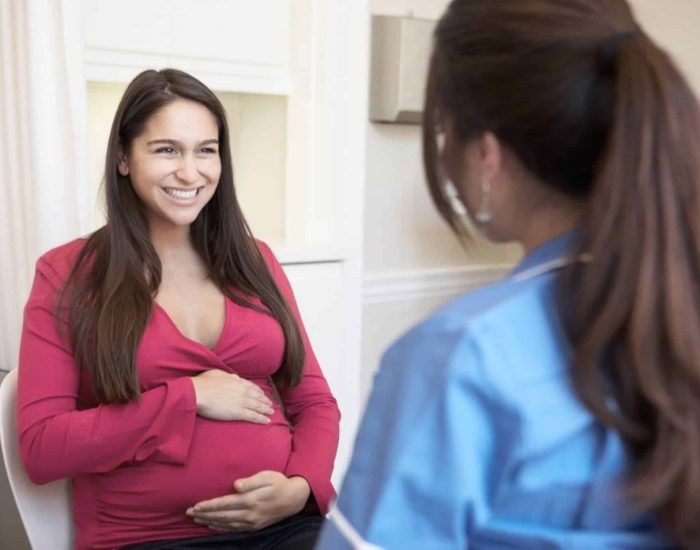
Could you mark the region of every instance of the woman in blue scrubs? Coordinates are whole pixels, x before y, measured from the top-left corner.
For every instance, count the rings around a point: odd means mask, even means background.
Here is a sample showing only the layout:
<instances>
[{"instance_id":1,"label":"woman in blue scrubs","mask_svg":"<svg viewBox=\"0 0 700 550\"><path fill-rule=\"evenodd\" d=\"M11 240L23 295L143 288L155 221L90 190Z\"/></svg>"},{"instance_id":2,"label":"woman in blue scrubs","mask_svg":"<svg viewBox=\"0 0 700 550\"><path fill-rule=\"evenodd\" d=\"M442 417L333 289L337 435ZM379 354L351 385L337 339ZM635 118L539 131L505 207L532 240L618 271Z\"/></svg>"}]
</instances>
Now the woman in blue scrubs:
<instances>
[{"instance_id":1,"label":"woman in blue scrubs","mask_svg":"<svg viewBox=\"0 0 700 550\"><path fill-rule=\"evenodd\" d=\"M459 297L403 336L384 356L340 494L317 547L323 550L364 549L431 550L477 548L615 549L700 547L700 107L689 86L668 55L640 29L625 0L454 0L437 25L425 104L424 155L430 191L441 215L467 241L475 223L493 241L520 241L527 255L507 280Z\"/></svg>"}]
</instances>

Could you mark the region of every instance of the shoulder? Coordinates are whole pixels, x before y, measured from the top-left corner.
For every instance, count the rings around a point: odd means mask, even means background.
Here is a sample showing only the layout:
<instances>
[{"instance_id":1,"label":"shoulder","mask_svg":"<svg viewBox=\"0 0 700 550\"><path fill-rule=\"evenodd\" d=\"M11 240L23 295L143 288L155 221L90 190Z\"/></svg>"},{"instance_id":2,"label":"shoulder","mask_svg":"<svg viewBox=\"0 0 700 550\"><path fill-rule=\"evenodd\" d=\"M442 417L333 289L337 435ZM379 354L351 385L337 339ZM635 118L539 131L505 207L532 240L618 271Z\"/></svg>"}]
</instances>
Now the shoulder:
<instances>
[{"instance_id":1,"label":"shoulder","mask_svg":"<svg viewBox=\"0 0 700 550\"><path fill-rule=\"evenodd\" d=\"M438 410L449 416L450 410L471 411L468 422L479 422L509 430L510 434L522 434L541 425L543 418L549 418L553 409L563 411L561 417L579 423L587 418L571 389L566 341L557 325L557 313L554 305L555 287L553 279L521 282L504 281L466 294L452 301L402 336L385 353L373 385L373 403L376 409L386 412L383 417L401 417L395 423L401 434L409 434L420 418L413 411ZM567 426L563 422L557 435Z\"/></svg>"},{"instance_id":2,"label":"shoulder","mask_svg":"<svg viewBox=\"0 0 700 550\"><path fill-rule=\"evenodd\" d=\"M258 251L261 255L265 263L270 269L277 270L278 266L280 265L278 260L271 247L265 242L254 237L253 242Z\"/></svg>"},{"instance_id":3,"label":"shoulder","mask_svg":"<svg viewBox=\"0 0 700 550\"><path fill-rule=\"evenodd\" d=\"M252 238L253 242L258 249L259 250L263 253L271 253L271 249L269 245L264 241L260 239L256 238Z\"/></svg>"},{"instance_id":4,"label":"shoulder","mask_svg":"<svg viewBox=\"0 0 700 550\"><path fill-rule=\"evenodd\" d=\"M562 348L566 346L558 321L553 278L541 278L522 282L502 281L465 294L448 303L405 334L390 347L382 361L382 369L393 371L393 376L418 377L425 380L441 378L443 384L459 382L473 384L483 389L489 387L498 392L511 388L516 392L518 384L528 377L556 376L564 367Z\"/></svg>"},{"instance_id":5,"label":"shoulder","mask_svg":"<svg viewBox=\"0 0 700 550\"><path fill-rule=\"evenodd\" d=\"M265 242L258 239L254 239L254 243L264 262L269 272L277 284L279 285L286 281L286 276L280 263L270 246Z\"/></svg>"},{"instance_id":6,"label":"shoulder","mask_svg":"<svg viewBox=\"0 0 700 550\"><path fill-rule=\"evenodd\" d=\"M74 266L80 253L88 241L88 237L82 237L61 245L50 250L41 255L37 261L37 270L45 275L53 278L57 277L64 281L67 278Z\"/></svg>"}]
</instances>

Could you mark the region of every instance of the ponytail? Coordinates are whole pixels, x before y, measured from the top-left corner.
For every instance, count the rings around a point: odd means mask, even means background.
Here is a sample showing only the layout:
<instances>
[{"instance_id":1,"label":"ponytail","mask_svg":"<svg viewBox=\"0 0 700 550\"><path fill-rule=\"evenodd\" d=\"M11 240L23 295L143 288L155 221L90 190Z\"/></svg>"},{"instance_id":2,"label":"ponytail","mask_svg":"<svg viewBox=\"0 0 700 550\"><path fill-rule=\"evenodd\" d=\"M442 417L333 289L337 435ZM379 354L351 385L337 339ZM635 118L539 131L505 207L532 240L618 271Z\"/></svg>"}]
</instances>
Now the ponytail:
<instances>
[{"instance_id":1,"label":"ponytail","mask_svg":"<svg viewBox=\"0 0 700 550\"><path fill-rule=\"evenodd\" d=\"M608 143L599 164L591 194L581 247L593 256L593 263L569 269L562 279L563 316L575 352L574 383L583 402L602 422L618 430L631 451L634 462L628 491L638 508L657 510L662 524L675 539L686 545L695 544L700 533L700 321L700 107L688 84L665 53L645 37L633 37L618 44L614 74L614 109Z\"/></svg>"}]
</instances>

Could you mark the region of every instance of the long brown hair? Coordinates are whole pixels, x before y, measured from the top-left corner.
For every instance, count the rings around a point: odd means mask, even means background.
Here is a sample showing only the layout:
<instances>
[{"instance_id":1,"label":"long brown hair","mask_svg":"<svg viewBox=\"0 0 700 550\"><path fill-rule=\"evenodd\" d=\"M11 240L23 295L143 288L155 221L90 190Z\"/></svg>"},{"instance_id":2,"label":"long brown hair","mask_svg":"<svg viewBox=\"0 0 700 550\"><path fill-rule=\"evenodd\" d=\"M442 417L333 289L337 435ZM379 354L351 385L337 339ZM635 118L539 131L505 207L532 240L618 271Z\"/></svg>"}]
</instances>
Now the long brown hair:
<instances>
[{"instance_id":1,"label":"long brown hair","mask_svg":"<svg viewBox=\"0 0 700 550\"><path fill-rule=\"evenodd\" d=\"M217 119L221 170L220 180L215 193L191 226L192 242L207 267L209 277L227 297L236 303L272 315L280 324L286 340L282 365L272 378L282 387L298 384L306 357L299 329L257 247L239 206L234 187L229 133L224 109L212 91L192 76L172 68L159 71L149 70L140 73L127 87L116 112L108 143L104 178L107 212L107 224L92 234L82 249L61 294L59 310L67 314L68 334L77 365L90 373L95 395L99 402L124 402L138 398L140 394L135 361L136 351L151 313L152 302L161 282L161 263L151 241L142 205L127 177L118 173L118 151L129 151L133 140L141 133L150 117L160 109L179 98L195 101L206 107ZM258 297L265 307L261 308L250 301L249 297Z\"/></svg>"},{"instance_id":2,"label":"long brown hair","mask_svg":"<svg viewBox=\"0 0 700 550\"><path fill-rule=\"evenodd\" d=\"M580 398L601 422L619 431L635 459L627 489L642 509L654 510L672 537L686 545L697 545L700 511L700 156L700 107L689 86L667 54L642 32L625 0L453 0L436 30L425 103L424 158L431 193L440 212L453 228L459 225L444 193L437 148L438 122L447 116L463 142L491 130L539 180L565 194L585 201L580 252L591 253L594 261L569 268L561 278L561 316L574 350L573 379Z\"/></svg>"}]
</instances>

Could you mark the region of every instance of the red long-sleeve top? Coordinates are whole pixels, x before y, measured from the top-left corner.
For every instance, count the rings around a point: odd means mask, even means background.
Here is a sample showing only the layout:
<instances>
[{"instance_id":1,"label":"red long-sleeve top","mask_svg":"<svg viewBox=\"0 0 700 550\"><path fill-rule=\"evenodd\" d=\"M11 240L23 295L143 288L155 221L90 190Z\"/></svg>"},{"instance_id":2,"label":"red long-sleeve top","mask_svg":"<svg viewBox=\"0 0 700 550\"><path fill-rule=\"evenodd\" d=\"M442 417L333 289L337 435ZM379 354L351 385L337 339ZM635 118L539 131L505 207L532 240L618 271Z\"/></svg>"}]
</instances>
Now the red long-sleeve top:
<instances>
[{"instance_id":1,"label":"red long-sleeve top","mask_svg":"<svg viewBox=\"0 0 700 550\"><path fill-rule=\"evenodd\" d=\"M31 480L40 484L67 477L73 478L73 508L79 549L118 547L147 540L174 539L212 534L208 528L195 524L184 512L197 502L231 493L234 480L265 470L279 471L288 476L304 476L320 509L324 513L333 494L330 478L338 440L339 411L309 343L288 280L268 246L258 245L280 290L288 302L300 328L306 352L306 364L300 385L280 393L283 405L277 404L269 426L237 421L215 421L197 416L195 395L191 377L209 369L222 369L253 381L275 402L270 376L280 367L285 340L280 325L271 317L226 300L225 326L213 350L182 335L164 310L155 304L137 351L136 363L142 395L138 401L122 404L96 404L88 374L79 372L70 349L59 335L54 309L59 293L85 240L80 239L52 250L38 260L33 286L25 311L20 354L18 400L18 429L21 455Z\"/></svg>"}]
</instances>

